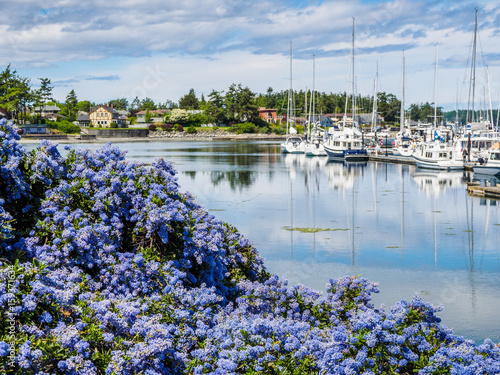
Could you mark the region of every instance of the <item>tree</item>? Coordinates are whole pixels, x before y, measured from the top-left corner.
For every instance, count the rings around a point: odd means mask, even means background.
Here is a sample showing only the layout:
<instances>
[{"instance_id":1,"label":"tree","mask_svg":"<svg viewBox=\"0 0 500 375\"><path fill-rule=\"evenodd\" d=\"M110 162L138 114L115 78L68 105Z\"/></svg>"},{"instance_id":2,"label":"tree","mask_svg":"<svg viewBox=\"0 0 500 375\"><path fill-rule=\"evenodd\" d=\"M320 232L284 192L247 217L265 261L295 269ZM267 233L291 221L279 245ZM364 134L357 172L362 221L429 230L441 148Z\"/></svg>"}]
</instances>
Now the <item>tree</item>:
<instances>
[{"instance_id":1,"label":"tree","mask_svg":"<svg viewBox=\"0 0 500 375\"><path fill-rule=\"evenodd\" d=\"M68 95L67 94L65 105L66 103L66 108L68 116L69 117L74 120L75 118L76 120L76 109L78 102L78 100L75 91L72 89Z\"/></svg>"},{"instance_id":2,"label":"tree","mask_svg":"<svg viewBox=\"0 0 500 375\"><path fill-rule=\"evenodd\" d=\"M142 110L155 110L157 109L156 105L152 99L147 97L141 101L139 109Z\"/></svg>"},{"instance_id":3,"label":"tree","mask_svg":"<svg viewBox=\"0 0 500 375\"><path fill-rule=\"evenodd\" d=\"M23 78L18 76L16 71L11 69L9 64L4 71L0 72L0 106L6 109L8 113L10 113L11 118L25 121L27 116L26 111L27 106L32 103L35 97L32 90L30 88L30 78Z\"/></svg>"},{"instance_id":4,"label":"tree","mask_svg":"<svg viewBox=\"0 0 500 375\"><path fill-rule=\"evenodd\" d=\"M224 98L224 103L226 107L227 113L226 115L229 120L233 120L239 122L251 121L258 113L258 109L254 93L247 87L243 88L241 84L232 84L229 88Z\"/></svg>"},{"instance_id":5,"label":"tree","mask_svg":"<svg viewBox=\"0 0 500 375\"><path fill-rule=\"evenodd\" d=\"M193 88L191 88L188 94L184 95L179 101L179 108L184 109L199 109L199 102L196 96L195 92Z\"/></svg>"},{"instance_id":6,"label":"tree","mask_svg":"<svg viewBox=\"0 0 500 375\"><path fill-rule=\"evenodd\" d=\"M258 108L255 99L255 94L247 86L238 92L237 97L237 112L239 117L238 120L246 122L251 121L258 115Z\"/></svg>"},{"instance_id":7,"label":"tree","mask_svg":"<svg viewBox=\"0 0 500 375\"><path fill-rule=\"evenodd\" d=\"M213 90L208 96L208 100L203 108L207 116L209 121L218 125L219 125L225 122L226 118L225 110L224 105L224 100L222 96L222 92L217 91Z\"/></svg>"},{"instance_id":8,"label":"tree","mask_svg":"<svg viewBox=\"0 0 500 375\"><path fill-rule=\"evenodd\" d=\"M113 105L113 108L119 110L127 110L129 105L128 100L125 98L118 98L120 99L116 99L109 101L109 106Z\"/></svg>"},{"instance_id":9,"label":"tree","mask_svg":"<svg viewBox=\"0 0 500 375\"><path fill-rule=\"evenodd\" d=\"M394 94L388 94L384 92L380 92L378 95L378 110L381 115L387 123L398 123L399 119L401 104L400 100L398 100Z\"/></svg>"},{"instance_id":10,"label":"tree","mask_svg":"<svg viewBox=\"0 0 500 375\"><path fill-rule=\"evenodd\" d=\"M150 123L151 121L152 116L151 115L149 109L146 109L145 117L145 121L146 123Z\"/></svg>"},{"instance_id":11,"label":"tree","mask_svg":"<svg viewBox=\"0 0 500 375\"><path fill-rule=\"evenodd\" d=\"M173 109L170 114L169 119L169 121L175 124L184 124L188 121L189 117L189 115L185 109Z\"/></svg>"},{"instance_id":12,"label":"tree","mask_svg":"<svg viewBox=\"0 0 500 375\"><path fill-rule=\"evenodd\" d=\"M39 93L42 100L42 104L46 104L48 101L53 100L52 97L52 90L55 86L51 86L51 80L47 78L38 78L41 82L41 86L39 90Z\"/></svg>"},{"instance_id":13,"label":"tree","mask_svg":"<svg viewBox=\"0 0 500 375\"><path fill-rule=\"evenodd\" d=\"M133 100L131 104L130 109L133 111L139 111L140 109L141 103L138 97L136 96Z\"/></svg>"},{"instance_id":14,"label":"tree","mask_svg":"<svg viewBox=\"0 0 500 375\"><path fill-rule=\"evenodd\" d=\"M87 100L84 101L81 101L77 103L76 108L77 111L90 112L91 108L96 105Z\"/></svg>"}]
</instances>

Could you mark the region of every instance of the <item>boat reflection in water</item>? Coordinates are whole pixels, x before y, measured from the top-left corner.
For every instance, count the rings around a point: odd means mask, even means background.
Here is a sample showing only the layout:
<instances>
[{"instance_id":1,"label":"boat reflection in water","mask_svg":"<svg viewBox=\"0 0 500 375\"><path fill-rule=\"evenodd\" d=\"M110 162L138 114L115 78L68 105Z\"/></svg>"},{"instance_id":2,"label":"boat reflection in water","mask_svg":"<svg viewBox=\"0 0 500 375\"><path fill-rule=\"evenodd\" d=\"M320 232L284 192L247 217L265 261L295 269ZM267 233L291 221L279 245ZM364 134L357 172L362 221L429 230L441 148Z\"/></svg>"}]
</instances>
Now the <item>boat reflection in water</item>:
<instances>
[{"instance_id":1,"label":"boat reflection in water","mask_svg":"<svg viewBox=\"0 0 500 375\"><path fill-rule=\"evenodd\" d=\"M363 176L364 170L367 166L368 162L341 162L329 160L325 166L326 173L328 177L329 184L329 188L337 190L353 189L354 185L355 179Z\"/></svg>"},{"instance_id":2,"label":"boat reflection in water","mask_svg":"<svg viewBox=\"0 0 500 375\"><path fill-rule=\"evenodd\" d=\"M449 189L455 189L465 187L465 185L468 180L468 172L458 171L448 172L435 170L423 169L416 167L413 176L413 180L416 182L419 189L429 195L438 195L444 193Z\"/></svg>"}]
</instances>

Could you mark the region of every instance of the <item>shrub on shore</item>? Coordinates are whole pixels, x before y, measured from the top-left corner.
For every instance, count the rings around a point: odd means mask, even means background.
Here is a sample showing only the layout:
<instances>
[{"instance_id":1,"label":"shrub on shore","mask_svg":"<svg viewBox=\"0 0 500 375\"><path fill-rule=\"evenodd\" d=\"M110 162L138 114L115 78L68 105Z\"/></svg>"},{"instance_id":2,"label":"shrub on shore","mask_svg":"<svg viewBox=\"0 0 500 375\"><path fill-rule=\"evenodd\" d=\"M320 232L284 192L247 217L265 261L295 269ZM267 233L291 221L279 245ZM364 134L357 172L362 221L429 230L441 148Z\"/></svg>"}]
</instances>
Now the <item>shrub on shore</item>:
<instances>
[{"instance_id":1,"label":"shrub on shore","mask_svg":"<svg viewBox=\"0 0 500 375\"><path fill-rule=\"evenodd\" d=\"M328 282L326 297L304 286L288 286L286 280L268 274L255 248L231 226L214 218L191 196L179 191L173 166L161 158L149 166L125 160L125 153L109 144L98 150L71 150L65 159L60 155L55 144L45 142L37 149L27 153L18 142L19 136L14 127L2 120L0 124L0 237L0 258L0 370L4 373L61 374L289 374L472 373L498 373L500 369L499 348L489 340L477 346L441 325L435 308L416 297L409 302L402 301L389 309L377 309L370 303L371 293L378 292L377 285L367 280L349 276Z\"/></svg>"}]
</instances>

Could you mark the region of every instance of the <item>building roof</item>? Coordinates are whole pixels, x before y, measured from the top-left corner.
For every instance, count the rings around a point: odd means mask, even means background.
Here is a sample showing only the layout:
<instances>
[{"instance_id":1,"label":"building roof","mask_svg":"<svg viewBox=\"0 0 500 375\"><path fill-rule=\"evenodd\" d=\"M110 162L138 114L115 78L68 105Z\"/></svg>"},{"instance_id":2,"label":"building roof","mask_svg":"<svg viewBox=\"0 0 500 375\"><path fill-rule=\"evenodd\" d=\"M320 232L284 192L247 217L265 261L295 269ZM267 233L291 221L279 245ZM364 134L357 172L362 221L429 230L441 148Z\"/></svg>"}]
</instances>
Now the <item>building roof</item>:
<instances>
[{"instance_id":1,"label":"building roof","mask_svg":"<svg viewBox=\"0 0 500 375\"><path fill-rule=\"evenodd\" d=\"M95 111L99 108L102 108L111 113L116 113L118 112L114 109L106 105L97 105L96 107L92 108L93 109L89 112L91 113Z\"/></svg>"},{"instance_id":2,"label":"building roof","mask_svg":"<svg viewBox=\"0 0 500 375\"><path fill-rule=\"evenodd\" d=\"M44 106L39 106L34 108L35 111L51 111L56 112L60 110L60 108L56 106L48 105L42 105Z\"/></svg>"},{"instance_id":3,"label":"building roof","mask_svg":"<svg viewBox=\"0 0 500 375\"><path fill-rule=\"evenodd\" d=\"M90 118L88 114L79 114L77 117L76 121L90 121Z\"/></svg>"}]
</instances>

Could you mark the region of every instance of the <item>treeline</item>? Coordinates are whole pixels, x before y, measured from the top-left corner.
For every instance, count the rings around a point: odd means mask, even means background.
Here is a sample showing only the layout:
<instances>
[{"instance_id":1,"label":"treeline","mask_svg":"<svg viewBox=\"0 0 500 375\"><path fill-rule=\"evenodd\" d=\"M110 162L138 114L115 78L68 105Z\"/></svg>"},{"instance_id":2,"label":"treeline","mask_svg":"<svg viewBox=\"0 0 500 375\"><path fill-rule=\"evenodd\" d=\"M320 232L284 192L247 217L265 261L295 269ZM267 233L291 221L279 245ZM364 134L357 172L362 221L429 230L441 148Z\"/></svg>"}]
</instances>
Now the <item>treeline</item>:
<instances>
[{"instance_id":1,"label":"treeline","mask_svg":"<svg viewBox=\"0 0 500 375\"><path fill-rule=\"evenodd\" d=\"M189 114L194 123L205 123L224 124L252 122L263 126L258 116L258 107L277 109L278 116L287 114L288 90L275 91L270 86L265 93L255 93L241 84L231 84L226 91L213 90L206 96L198 97L193 87L176 102L172 100L157 103L151 98L134 98L131 103L125 98L112 99L106 103L116 109L128 110L132 116L143 110L172 109L197 110L196 114ZM69 91L64 102L55 101L52 96L53 87L49 78L40 78L39 88L32 89L31 79L19 76L9 65L0 74L0 108L5 109L10 117L21 122L37 120L30 116L31 109L43 105L57 105L60 109L60 114L70 121L75 121L78 111L89 112L97 103L87 100L79 101L74 90ZM351 113L372 113L374 96L351 95L347 96L345 92L337 93L316 92L314 99L314 114ZM377 94L377 111L386 124L397 124L400 120L401 102L394 94L382 92ZM432 122L434 115L433 103L411 104L405 113L405 117L415 121ZM311 111L312 95L310 91L294 90L292 103L294 116L306 116ZM439 121L455 121L456 111L443 112L442 108L438 106L437 113ZM460 110L459 121L465 123L466 111ZM478 111L476 118L482 116ZM496 113L493 120L496 121Z\"/></svg>"}]
</instances>

